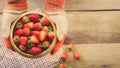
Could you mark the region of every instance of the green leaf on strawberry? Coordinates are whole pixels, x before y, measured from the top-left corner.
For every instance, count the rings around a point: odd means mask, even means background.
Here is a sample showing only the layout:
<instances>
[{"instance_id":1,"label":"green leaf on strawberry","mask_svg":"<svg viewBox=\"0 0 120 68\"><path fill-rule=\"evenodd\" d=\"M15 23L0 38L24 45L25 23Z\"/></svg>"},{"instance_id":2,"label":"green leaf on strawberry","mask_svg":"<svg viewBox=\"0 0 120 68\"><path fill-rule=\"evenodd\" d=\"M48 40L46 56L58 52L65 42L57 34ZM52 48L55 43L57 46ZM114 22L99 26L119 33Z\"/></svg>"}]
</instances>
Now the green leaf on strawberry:
<instances>
[{"instance_id":1,"label":"green leaf on strawberry","mask_svg":"<svg viewBox=\"0 0 120 68\"><path fill-rule=\"evenodd\" d=\"M31 49L34 45L32 42L28 41L26 47L27 49Z\"/></svg>"},{"instance_id":2,"label":"green leaf on strawberry","mask_svg":"<svg viewBox=\"0 0 120 68\"><path fill-rule=\"evenodd\" d=\"M23 26L21 22L18 22L16 26L17 29L19 29L23 27Z\"/></svg>"},{"instance_id":3,"label":"green leaf on strawberry","mask_svg":"<svg viewBox=\"0 0 120 68\"><path fill-rule=\"evenodd\" d=\"M50 32L54 31L53 30L51 25L48 26L49 32Z\"/></svg>"}]
</instances>

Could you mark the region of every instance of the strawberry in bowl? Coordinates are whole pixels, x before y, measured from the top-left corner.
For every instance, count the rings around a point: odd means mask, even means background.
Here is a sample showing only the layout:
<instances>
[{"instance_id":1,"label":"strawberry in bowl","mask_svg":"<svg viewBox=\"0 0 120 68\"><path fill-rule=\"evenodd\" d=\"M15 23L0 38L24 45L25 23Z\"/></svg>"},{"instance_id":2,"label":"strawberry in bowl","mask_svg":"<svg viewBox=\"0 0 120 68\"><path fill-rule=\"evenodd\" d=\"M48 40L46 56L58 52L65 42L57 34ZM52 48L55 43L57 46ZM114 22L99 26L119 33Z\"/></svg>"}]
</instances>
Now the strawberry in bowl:
<instances>
[{"instance_id":1,"label":"strawberry in bowl","mask_svg":"<svg viewBox=\"0 0 120 68\"><path fill-rule=\"evenodd\" d=\"M11 27L10 40L13 47L15 51L22 55L26 57L33 58L38 58L44 56L49 53L51 52L54 47L54 46L56 43L56 30L55 26L51 20L46 14L38 12L32 11L34 12L28 12L24 13L17 18L13 23Z\"/></svg>"}]
</instances>

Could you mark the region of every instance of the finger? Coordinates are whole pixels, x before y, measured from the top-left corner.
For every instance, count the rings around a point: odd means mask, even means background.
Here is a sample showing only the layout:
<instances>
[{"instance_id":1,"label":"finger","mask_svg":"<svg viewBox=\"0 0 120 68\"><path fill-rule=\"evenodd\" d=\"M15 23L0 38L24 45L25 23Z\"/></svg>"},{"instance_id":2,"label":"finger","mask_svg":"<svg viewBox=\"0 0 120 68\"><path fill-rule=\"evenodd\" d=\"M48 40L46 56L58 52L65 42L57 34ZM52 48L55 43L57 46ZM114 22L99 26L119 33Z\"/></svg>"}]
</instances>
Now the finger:
<instances>
[{"instance_id":1,"label":"finger","mask_svg":"<svg viewBox=\"0 0 120 68\"><path fill-rule=\"evenodd\" d=\"M54 48L51 52L50 54L53 55L58 51L63 44L65 40L66 36L65 34L62 40L57 42Z\"/></svg>"}]
</instances>

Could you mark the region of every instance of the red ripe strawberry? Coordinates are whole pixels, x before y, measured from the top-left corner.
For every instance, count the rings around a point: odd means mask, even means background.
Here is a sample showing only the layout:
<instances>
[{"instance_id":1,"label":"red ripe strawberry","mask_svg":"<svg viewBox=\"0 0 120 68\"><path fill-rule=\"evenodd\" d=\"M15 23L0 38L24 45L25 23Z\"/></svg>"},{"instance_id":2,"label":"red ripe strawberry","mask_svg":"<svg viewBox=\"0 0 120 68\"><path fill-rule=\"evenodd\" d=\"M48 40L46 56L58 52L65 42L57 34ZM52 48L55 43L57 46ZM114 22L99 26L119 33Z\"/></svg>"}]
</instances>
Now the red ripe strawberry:
<instances>
[{"instance_id":1,"label":"red ripe strawberry","mask_svg":"<svg viewBox=\"0 0 120 68\"><path fill-rule=\"evenodd\" d=\"M41 21L42 25L49 25L50 23L49 19L47 17L43 17Z\"/></svg>"},{"instance_id":2,"label":"red ripe strawberry","mask_svg":"<svg viewBox=\"0 0 120 68\"><path fill-rule=\"evenodd\" d=\"M43 26L42 30L48 32L49 30L47 26Z\"/></svg>"},{"instance_id":3,"label":"red ripe strawberry","mask_svg":"<svg viewBox=\"0 0 120 68\"><path fill-rule=\"evenodd\" d=\"M17 35L15 35L14 38L14 42L18 45L20 42L20 37Z\"/></svg>"},{"instance_id":4,"label":"red ripe strawberry","mask_svg":"<svg viewBox=\"0 0 120 68\"><path fill-rule=\"evenodd\" d=\"M38 44L37 47L40 48L42 47L42 44Z\"/></svg>"},{"instance_id":5,"label":"red ripe strawberry","mask_svg":"<svg viewBox=\"0 0 120 68\"><path fill-rule=\"evenodd\" d=\"M36 55L42 52L43 51L39 48L37 47L32 47L32 54Z\"/></svg>"},{"instance_id":6,"label":"red ripe strawberry","mask_svg":"<svg viewBox=\"0 0 120 68\"><path fill-rule=\"evenodd\" d=\"M24 51L28 50L26 48L26 46L25 46L21 44L20 43L19 48L20 50Z\"/></svg>"},{"instance_id":7,"label":"red ripe strawberry","mask_svg":"<svg viewBox=\"0 0 120 68\"><path fill-rule=\"evenodd\" d=\"M65 52L61 54L61 59L65 60L69 57L68 56L67 52Z\"/></svg>"},{"instance_id":8,"label":"red ripe strawberry","mask_svg":"<svg viewBox=\"0 0 120 68\"><path fill-rule=\"evenodd\" d=\"M42 27L41 23L37 22L39 23L35 23L32 28L35 30L41 30L42 28Z\"/></svg>"},{"instance_id":9,"label":"red ripe strawberry","mask_svg":"<svg viewBox=\"0 0 120 68\"><path fill-rule=\"evenodd\" d=\"M28 23L30 21L28 16L24 16L23 18L22 16L22 22L24 23Z\"/></svg>"},{"instance_id":10,"label":"red ripe strawberry","mask_svg":"<svg viewBox=\"0 0 120 68\"><path fill-rule=\"evenodd\" d=\"M30 42L34 44L40 43L39 42L39 41L37 37L38 36L32 35L30 38Z\"/></svg>"},{"instance_id":11,"label":"red ripe strawberry","mask_svg":"<svg viewBox=\"0 0 120 68\"><path fill-rule=\"evenodd\" d=\"M48 38L52 40L55 38L55 33L53 32L49 32L48 34Z\"/></svg>"},{"instance_id":12,"label":"red ripe strawberry","mask_svg":"<svg viewBox=\"0 0 120 68\"><path fill-rule=\"evenodd\" d=\"M28 28L23 28L23 31L22 31L24 35L30 35L30 29Z\"/></svg>"},{"instance_id":13,"label":"red ripe strawberry","mask_svg":"<svg viewBox=\"0 0 120 68\"><path fill-rule=\"evenodd\" d=\"M20 35L22 35L23 31L22 33L22 29L19 29L15 31L15 34Z\"/></svg>"},{"instance_id":14,"label":"red ripe strawberry","mask_svg":"<svg viewBox=\"0 0 120 68\"><path fill-rule=\"evenodd\" d=\"M33 27L33 23L31 22L24 24L24 28L28 28L31 29Z\"/></svg>"},{"instance_id":15,"label":"red ripe strawberry","mask_svg":"<svg viewBox=\"0 0 120 68\"><path fill-rule=\"evenodd\" d=\"M39 16L38 14L31 14L27 17L29 17L30 21L34 22L38 22Z\"/></svg>"},{"instance_id":16,"label":"red ripe strawberry","mask_svg":"<svg viewBox=\"0 0 120 68\"><path fill-rule=\"evenodd\" d=\"M24 45L27 43L28 39L26 36L21 36L20 38L20 42L23 46Z\"/></svg>"},{"instance_id":17,"label":"red ripe strawberry","mask_svg":"<svg viewBox=\"0 0 120 68\"><path fill-rule=\"evenodd\" d=\"M74 52L73 56L75 59L79 59L80 57L80 56L79 52Z\"/></svg>"},{"instance_id":18,"label":"red ripe strawberry","mask_svg":"<svg viewBox=\"0 0 120 68\"><path fill-rule=\"evenodd\" d=\"M38 31L32 31L31 34L36 36L39 37L40 32Z\"/></svg>"},{"instance_id":19,"label":"red ripe strawberry","mask_svg":"<svg viewBox=\"0 0 120 68\"><path fill-rule=\"evenodd\" d=\"M66 65L62 63L61 65L60 63L58 68L67 68L64 66Z\"/></svg>"},{"instance_id":20,"label":"red ripe strawberry","mask_svg":"<svg viewBox=\"0 0 120 68\"><path fill-rule=\"evenodd\" d=\"M18 22L16 26L17 29L19 29L23 27L23 26L21 22Z\"/></svg>"},{"instance_id":21,"label":"red ripe strawberry","mask_svg":"<svg viewBox=\"0 0 120 68\"><path fill-rule=\"evenodd\" d=\"M47 32L43 31L41 31L39 35L39 39L40 41L44 41L45 40L47 36Z\"/></svg>"},{"instance_id":22,"label":"red ripe strawberry","mask_svg":"<svg viewBox=\"0 0 120 68\"><path fill-rule=\"evenodd\" d=\"M42 44L41 48L46 49L50 46L50 43L48 41L44 41Z\"/></svg>"}]
</instances>

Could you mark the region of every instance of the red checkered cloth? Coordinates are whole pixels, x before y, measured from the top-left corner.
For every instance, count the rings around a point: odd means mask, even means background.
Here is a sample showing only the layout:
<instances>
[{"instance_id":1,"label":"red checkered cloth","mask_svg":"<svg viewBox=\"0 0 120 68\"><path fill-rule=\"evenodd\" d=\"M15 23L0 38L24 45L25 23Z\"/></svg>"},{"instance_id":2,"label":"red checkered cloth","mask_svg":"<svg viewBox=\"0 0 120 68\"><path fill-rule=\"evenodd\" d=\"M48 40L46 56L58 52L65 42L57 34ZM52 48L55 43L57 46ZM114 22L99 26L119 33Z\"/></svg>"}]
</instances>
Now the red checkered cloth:
<instances>
[{"instance_id":1,"label":"red checkered cloth","mask_svg":"<svg viewBox=\"0 0 120 68\"><path fill-rule=\"evenodd\" d=\"M59 63L60 63L60 58L59 58L61 53L63 53L61 52L63 51L61 47L60 49L55 55L51 55L49 54L41 58L33 59L24 57L20 55L16 52L11 51L11 50L6 48L5 46L5 42L4 44L1 34L1 28L0 31L0 68L53 68L55 66Z\"/></svg>"}]
</instances>

